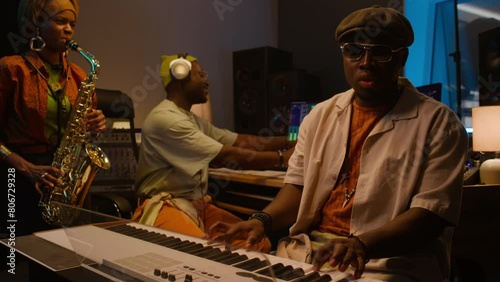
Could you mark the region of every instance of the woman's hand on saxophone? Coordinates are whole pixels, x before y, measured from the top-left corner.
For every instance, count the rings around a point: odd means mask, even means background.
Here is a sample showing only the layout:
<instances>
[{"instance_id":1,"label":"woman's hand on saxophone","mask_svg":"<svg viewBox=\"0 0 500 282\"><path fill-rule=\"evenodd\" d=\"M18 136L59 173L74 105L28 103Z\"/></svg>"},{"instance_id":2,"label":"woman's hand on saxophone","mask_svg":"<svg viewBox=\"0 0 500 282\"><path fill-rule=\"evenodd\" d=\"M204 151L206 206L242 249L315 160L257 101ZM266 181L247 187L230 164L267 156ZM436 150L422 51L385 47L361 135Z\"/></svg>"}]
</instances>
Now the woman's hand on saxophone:
<instances>
[{"instance_id":1,"label":"woman's hand on saxophone","mask_svg":"<svg viewBox=\"0 0 500 282\"><path fill-rule=\"evenodd\" d=\"M102 131L106 130L106 120L101 110L92 109L85 114L86 121L85 126L86 126L86 130L93 130Z\"/></svg>"},{"instance_id":2,"label":"woman's hand on saxophone","mask_svg":"<svg viewBox=\"0 0 500 282\"><path fill-rule=\"evenodd\" d=\"M45 165L36 165L26 160L22 157L15 153L11 153L5 160L13 167L22 174L29 177L34 184L36 189L39 194L42 194L42 188L45 186L52 188L57 184L58 178L60 174L60 170L54 167Z\"/></svg>"},{"instance_id":3,"label":"woman's hand on saxophone","mask_svg":"<svg viewBox=\"0 0 500 282\"><path fill-rule=\"evenodd\" d=\"M60 175L60 170L56 168L49 166L35 166L35 171L36 169L34 180L35 178L35 187L38 193L42 195L42 188L45 187L49 187L50 189L54 188L57 184L59 175Z\"/></svg>"}]
</instances>

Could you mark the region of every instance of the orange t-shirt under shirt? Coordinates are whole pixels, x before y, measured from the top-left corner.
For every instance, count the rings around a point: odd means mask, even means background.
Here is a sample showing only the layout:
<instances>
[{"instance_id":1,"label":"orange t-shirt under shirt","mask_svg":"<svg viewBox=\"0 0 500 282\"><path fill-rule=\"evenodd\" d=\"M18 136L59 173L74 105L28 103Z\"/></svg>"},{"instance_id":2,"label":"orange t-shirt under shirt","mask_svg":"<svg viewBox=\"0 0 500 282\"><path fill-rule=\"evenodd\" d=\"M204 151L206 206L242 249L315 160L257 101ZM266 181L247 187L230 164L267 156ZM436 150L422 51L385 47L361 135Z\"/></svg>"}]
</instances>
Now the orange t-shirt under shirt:
<instances>
[{"instance_id":1,"label":"orange t-shirt under shirt","mask_svg":"<svg viewBox=\"0 0 500 282\"><path fill-rule=\"evenodd\" d=\"M355 191L345 206L343 207L346 198L345 193L347 184L347 194L351 193L356 186L359 175L361 151L365 140L374 127L392 106L376 107L364 107L360 106L355 102L353 102L353 110L351 120L348 153L348 158L344 160L344 164L338 180L335 186L332 190L329 198L325 203L322 209L322 216L318 226L319 231L345 236L350 235L350 218L355 195Z\"/></svg>"}]
</instances>

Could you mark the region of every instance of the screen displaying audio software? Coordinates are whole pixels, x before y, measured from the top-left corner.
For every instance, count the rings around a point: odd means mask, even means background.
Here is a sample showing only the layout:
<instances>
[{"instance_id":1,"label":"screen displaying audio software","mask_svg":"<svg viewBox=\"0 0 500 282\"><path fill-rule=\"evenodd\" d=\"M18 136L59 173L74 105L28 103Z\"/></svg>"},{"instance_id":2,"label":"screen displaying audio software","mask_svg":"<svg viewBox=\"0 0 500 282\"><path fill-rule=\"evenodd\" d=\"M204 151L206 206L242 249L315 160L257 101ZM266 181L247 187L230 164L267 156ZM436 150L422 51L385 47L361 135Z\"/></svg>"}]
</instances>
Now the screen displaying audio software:
<instances>
[{"instance_id":1,"label":"screen displaying audio software","mask_svg":"<svg viewBox=\"0 0 500 282\"><path fill-rule=\"evenodd\" d=\"M441 101L442 84L440 83L432 83L434 84L425 85L417 87L416 87L418 91L438 101Z\"/></svg>"},{"instance_id":2,"label":"screen displaying audio software","mask_svg":"<svg viewBox=\"0 0 500 282\"><path fill-rule=\"evenodd\" d=\"M291 141L296 141L298 136L299 128L304 118L316 104L311 102L291 102L290 107L289 125L288 130L288 139Z\"/></svg>"}]
</instances>

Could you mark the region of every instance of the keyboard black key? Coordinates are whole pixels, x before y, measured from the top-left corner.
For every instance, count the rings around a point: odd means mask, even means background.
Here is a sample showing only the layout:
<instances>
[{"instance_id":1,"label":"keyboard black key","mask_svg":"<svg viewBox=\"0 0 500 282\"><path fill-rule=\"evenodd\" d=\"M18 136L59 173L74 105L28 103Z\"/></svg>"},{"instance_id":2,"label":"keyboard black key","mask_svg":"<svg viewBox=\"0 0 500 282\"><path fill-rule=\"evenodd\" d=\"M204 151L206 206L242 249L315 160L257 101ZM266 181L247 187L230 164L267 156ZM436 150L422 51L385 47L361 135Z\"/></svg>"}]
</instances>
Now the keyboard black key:
<instances>
[{"instance_id":1,"label":"keyboard black key","mask_svg":"<svg viewBox=\"0 0 500 282\"><path fill-rule=\"evenodd\" d=\"M268 276L269 277L275 277L275 272L284 267L285 266L281 263L277 263L269 267L264 268L256 273L261 274Z\"/></svg>"},{"instance_id":2,"label":"keyboard black key","mask_svg":"<svg viewBox=\"0 0 500 282\"><path fill-rule=\"evenodd\" d=\"M294 282L311 282L315 280L316 279L320 278L320 274L316 272L312 272L307 275L302 277Z\"/></svg>"},{"instance_id":3,"label":"keyboard black key","mask_svg":"<svg viewBox=\"0 0 500 282\"><path fill-rule=\"evenodd\" d=\"M327 282L332 281L332 278L328 275L323 275L318 278L314 280L310 281L311 282Z\"/></svg>"},{"instance_id":4,"label":"keyboard black key","mask_svg":"<svg viewBox=\"0 0 500 282\"><path fill-rule=\"evenodd\" d=\"M262 268L269 265L269 263L268 261L264 261L257 258L254 258L249 260L233 265L235 267L249 271L254 271Z\"/></svg>"},{"instance_id":5,"label":"keyboard black key","mask_svg":"<svg viewBox=\"0 0 500 282\"><path fill-rule=\"evenodd\" d=\"M122 225L118 225L106 228L108 230L113 231L119 233L121 233L121 231L126 230L130 230L131 228L131 227L125 224L120 224Z\"/></svg>"},{"instance_id":6,"label":"keyboard black key","mask_svg":"<svg viewBox=\"0 0 500 282\"><path fill-rule=\"evenodd\" d=\"M196 256L203 257L204 254L210 252L214 249L212 246L205 246L204 248L191 252L191 254Z\"/></svg>"},{"instance_id":7,"label":"keyboard black key","mask_svg":"<svg viewBox=\"0 0 500 282\"><path fill-rule=\"evenodd\" d=\"M232 255L234 254L232 253L227 251L223 251L218 255L216 256L211 258L211 260L218 262L220 262L222 260L226 259Z\"/></svg>"},{"instance_id":8,"label":"keyboard black key","mask_svg":"<svg viewBox=\"0 0 500 282\"><path fill-rule=\"evenodd\" d=\"M198 256L203 258L210 259L218 255L222 252L220 249L214 248L207 252L197 255Z\"/></svg>"},{"instance_id":9,"label":"keyboard black key","mask_svg":"<svg viewBox=\"0 0 500 282\"><path fill-rule=\"evenodd\" d=\"M153 241L155 237L156 238L163 236L162 235L157 233L149 232L150 233L143 235L145 236L139 237L137 238L139 239L150 242L152 239Z\"/></svg>"},{"instance_id":10,"label":"keyboard black key","mask_svg":"<svg viewBox=\"0 0 500 282\"><path fill-rule=\"evenodd\" d=\"M138 232L133 234L132 237L134 237L141 240L145 240L153 235L149 232L145 230L141 230L140 233L138 230Z\"/></svg>"},{"instance_id":11,"label":"keyboard black key","mask_svg":"<svg viewBox=\"0 0 500 282\"><path fill-rule=\"evenodd\" d=\"M245 255L240 255L238 256L233 258L226 261L222 261L220 262L227 265L231 265L242 262L248 259L249 258Z\"/></svg>"},{"instance_id":12,"label":"keyboard black key","mask_svg":"<svg viewBox=\"0 0 500 282\"><path fill-rule=\"evenodd\" d=\"M278 263L273 265L269 268L269 267L263 269L258 272L257 273L265 275L271 277L275 277L283 280L287 280L283 278L289 276L294 270L292 266L286 266L281 263ZM271 272L272 269L272 274Z\"/></svg>"},{"instance_id":13,"label":"keyboard black key","mask_svg":"<svg viewBox=\"0 0 500 282\"><path fill-rule=\"evenodd\" d=\"M311 273L298 279L299 280L294 280L294 282L325 282L332 281L332 278L328 275L321 275L317 272L313 272Z\"/></svg>"},{"instance_id":14,"label":"keyboard black key","mask_svg":"<svg viewBox=\"0 0 500 282\"><path fill-rule=\"evenodd\" d=\"M180 242L176 244L171 245L168 247L176 250L182 249L182 248L191 246L196 243L180 240Z\"/></svg>"},{"instance_id":15,"label":"keyboard black key","mask_svg":"<svg viewBox=\"0 0 500 282\"><path fill-rule=\"evenodd\" d=\"M296 278L304 276L305 274L304 270L300 268L296 268L292 270L293 271L283 273L281 279L286 281L290 281Z\"/></svg>"},{"instance_id":16,"label":"keyboard black key","mask_svg":"<svg viewBox=\"0 0 500 282\"><path fill-rule=\"evenodd\" d=\"M164 240L168 237L166 235L160 234L156 234L156 235L150 238L149 237L147 241L154 244L158 244L156 243Z\"/></svg>"},{"instance_id":17,"label":"keyboard black key","mask_svg":"<svg viewBox=\"0 0 500 282\"><path fill-rule=\"evenodd\" d=\"M193 242L192 244L183 248L176 249L179 251L191 254L195 251L199 250L204 248L204 245L200 243L195 243Z\"/></svg>"}]
</instances>

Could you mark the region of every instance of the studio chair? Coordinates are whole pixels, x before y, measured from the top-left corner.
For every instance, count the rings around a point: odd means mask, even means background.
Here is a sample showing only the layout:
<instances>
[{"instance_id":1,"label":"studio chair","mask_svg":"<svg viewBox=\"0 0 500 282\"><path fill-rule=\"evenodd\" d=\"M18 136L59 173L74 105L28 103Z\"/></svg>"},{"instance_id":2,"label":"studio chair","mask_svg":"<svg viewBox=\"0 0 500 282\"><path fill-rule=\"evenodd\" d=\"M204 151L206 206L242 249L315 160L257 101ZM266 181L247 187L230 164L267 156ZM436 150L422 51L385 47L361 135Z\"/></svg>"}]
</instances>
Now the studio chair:
<instances>
[{"instance_id":1,"label":"studio chair","mask_svg":"<svg viewBox=\"0 0 500 282\"><path fill-rule=\"evenodd\" d=\"M97 109L102 110L107 122L107 131L100 133L93 142L101 148L107 155L111 163L111 168L108 170L99 170L92 184L90 191L90 200L92 210L102 213L123 218L130 218L135 208L137 201L134 187L135 173L138 157L138 143L136 137L136 129L134 123L135 114L134 109L133 102L129 96L119 90L113 90L96 88L97 102Z\"/></svg>"},{"instance_id":2,"label":"studio chair","mask_svg":"<svg viewBox=\"0 0 500 282\"><path fill-rule=\"evenodd\" d=\"M134 211L130 200L126 197L121 195L117 192L98 192L92 193L91 191L90 196L90 201L91 209L96 212L109 215L116 217L127 219L131 218Z\"/></svg>"}]
</instances>

